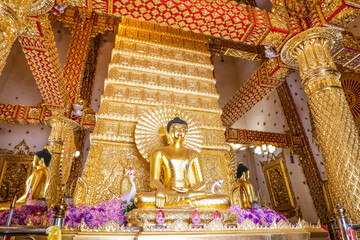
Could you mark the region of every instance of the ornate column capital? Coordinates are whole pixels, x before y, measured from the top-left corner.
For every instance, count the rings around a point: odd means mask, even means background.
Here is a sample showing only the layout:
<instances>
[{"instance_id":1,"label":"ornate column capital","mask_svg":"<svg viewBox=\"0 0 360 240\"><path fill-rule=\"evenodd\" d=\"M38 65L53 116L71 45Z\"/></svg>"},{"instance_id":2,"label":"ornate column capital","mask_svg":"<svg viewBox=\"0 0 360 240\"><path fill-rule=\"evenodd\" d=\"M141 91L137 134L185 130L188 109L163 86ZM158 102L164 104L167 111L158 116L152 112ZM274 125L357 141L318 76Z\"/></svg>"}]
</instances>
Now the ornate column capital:
<instances>
[{"instance_id":1,"label":"ornate column capital","mask_svg":"<svg viewBox=\"0 0 360 240\"><path fill-rule=\"evenodd\" d=\"M310 29L297 35L288 41L284 46L281 53L281 58L283 62L292 67L299 67L300 75L302 79L302 83L308 95L324 88L341 87L341 84L339 80L340 74L337 70L331 56L340 46L343 38L340 32L331 28L321 28L319 27Z\"/></svg>"},{"instance_id":2,"label":"ornate column capital","mask_svg":"<svg viewBox=\"0 0 360 240\"><path fill-rule=\"evenodd\" d=\"M81 126L75 121L63 116L57 116L53 117L50 117L46 119L45 120L48 125L52 127L56 126L60 124L64 127L66 127L72 130L77 130L81 128Z\"/></svg>"}]
</instances>

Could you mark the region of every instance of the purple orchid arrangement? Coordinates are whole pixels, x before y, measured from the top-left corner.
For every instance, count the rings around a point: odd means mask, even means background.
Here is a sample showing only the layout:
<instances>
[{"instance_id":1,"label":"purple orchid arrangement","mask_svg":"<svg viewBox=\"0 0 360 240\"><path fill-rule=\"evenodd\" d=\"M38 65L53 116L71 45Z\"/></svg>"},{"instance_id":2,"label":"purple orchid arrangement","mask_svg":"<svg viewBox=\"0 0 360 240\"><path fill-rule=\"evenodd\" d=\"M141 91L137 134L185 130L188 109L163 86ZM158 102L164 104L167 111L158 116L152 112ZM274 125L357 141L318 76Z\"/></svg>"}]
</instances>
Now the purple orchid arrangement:
<instances>
[{"instance_id":1,"label":"purple orchid arrangement","mask_svg":"<svg viewBox=\"0 0 360 240\"><path fill-rule=\"evenodd\" d=\"M276 223L277 223L281 220L288 222L288 220L282 215L277 213L273 210L264 208L243 209L236 205L232 205L228 210L232 211L238 215L239 219L238 224L240 224L247 219L249 219L255 223L256 224L258 224L266 226L270 226L275 219Z\"/></svg>"},{"instance_id":2,"label":"purple orchid arrangement","mask_svg":"<svg viewBox=\"0 0 360 240\"><path fill-rule=\"evenodd\" d=\"M47 211L47 207L41 206L34 206L24 205L26 206L16 207L14 211L11 223L13 224L22 225L26 225L30 220L34 225L38 225L47 220L48 216L47 214L43 214ZM6 210L0 214L0 225L6 225L7 220L10 212L10 210Z\"/></svg>"},{"instance_id":3,"label":"purple orchid arrangement","mask_svg":"<svg viewBox=\"0 0 360 240\"><path fill-rule=\"evenodd\" d=\"M135 208L135 206L131 200L129 203L121 198L119 199L112 199L106 202L99 203L97 206L71 206L65 217L65 225L72 227L77 227L83 219L86 224L90 227L94 227L99 225L103 226L112 219L120 225L126 224L126 216L128 212ZM28 206L27 205L20 207L16 207L12 219L12 224L25 225L30 222L34 225L39 225L43 223L50 225L53 219L54 212L52 209L48 212L47 206ZM10 210L7 210L0 214L0 225L5 225L9 215Z\"/></svg>"},{"instance_id":4,"label":"purple orchid arrangement","mask_svg":"<svg viewBox=\"0 0 360 240\"><path fill-rule=\"evenodd\" d=\"M112 199L106 202L99 203L97 206L82 206L84 205L76 206L71 206L68 212L66 213L65 224L70 227L77 227L81 222L84 218L84 222L90 227L101 226L112 220L116 222L120 225L122 225L127 221L126 216L128 212L135 208L133 202L127 203L127 201L121 199Z\"/></svg>"}]
</instances>

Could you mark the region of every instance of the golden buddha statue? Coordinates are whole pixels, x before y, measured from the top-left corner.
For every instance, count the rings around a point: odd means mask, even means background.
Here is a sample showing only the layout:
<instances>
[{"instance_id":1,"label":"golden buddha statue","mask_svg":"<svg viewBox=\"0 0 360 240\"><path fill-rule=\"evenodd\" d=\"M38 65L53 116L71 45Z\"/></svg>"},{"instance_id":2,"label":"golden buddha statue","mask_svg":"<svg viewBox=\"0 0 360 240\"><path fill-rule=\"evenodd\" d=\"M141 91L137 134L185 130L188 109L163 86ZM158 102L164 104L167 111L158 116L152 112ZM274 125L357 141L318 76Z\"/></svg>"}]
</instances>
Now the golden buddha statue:
<instances>
[{"instance_id":1,"label":"golden buddha statue","mask_svg":"<svg viewBox=\"0 0 360 240\"><path fill-rule=\"evenodd\" d=\"M250 172L248 168L241 163L240 163L237 169L237 180L236 184L237 186L233 188L231 196L233 205L237 205L244 209L249 209L255 198L255 197L252 184L248 181L250 177Z\"/></svg>"},{"instance_id":2,"label":"golden buddha statue","mask_svg":"<svg viewBox=\"0 0 360 240\"><path fill-rule=\"evenodd\" d=\"M16 206L21 206L26 204L30 196L35 201L40 198L45 198L45 194L49 184L49 172L48 167L50 163L51 159L51 155L45 147L42 151L37 152L34 156L32 164L33 166L33 170L26 182L26 187L25 192L16 202ZM0 204L0 208L1 210L9 208L11 202L4 202Z\"/></svg>"},{"instance_id":3,"label":"golden buddha statue","mask_svg":"<svg viewBox=\"0 0 360 240\"><path fill-rule=\"evenodd\" d=\"M153 150L150 156L150 187L155 190L152 192L142 192L136 195L134 199L135 206L138 208L194 208L217 209L228 209L230 206L230 198L225 195L208 193L202 190L205 186L202 171L200 166L197 152L191 149L184 147L184 142L188 128L187 123L179 118L176 117L167 124L168 146L163 147Z\"/></svg>"},{"instance_id":4,"label":"golden buddha statue","mask_svg":"<svg viewBox=\"0 0 360 240\"><path fill-rule=\"evenodd\" d=\"M33 170L31 174L28 178L26 182L26 189L24 194L17 200L17 204L24 205L28 198L30 193L30 189L32 189L32 199L36 200L39 198L45 198L45 193L48 187L49 183L49 172L48 167L50 163L51 159L51 155L48 149L44 148L43 150L38 152L34 155L33 164Z\"/></svg>"}]
</instances>

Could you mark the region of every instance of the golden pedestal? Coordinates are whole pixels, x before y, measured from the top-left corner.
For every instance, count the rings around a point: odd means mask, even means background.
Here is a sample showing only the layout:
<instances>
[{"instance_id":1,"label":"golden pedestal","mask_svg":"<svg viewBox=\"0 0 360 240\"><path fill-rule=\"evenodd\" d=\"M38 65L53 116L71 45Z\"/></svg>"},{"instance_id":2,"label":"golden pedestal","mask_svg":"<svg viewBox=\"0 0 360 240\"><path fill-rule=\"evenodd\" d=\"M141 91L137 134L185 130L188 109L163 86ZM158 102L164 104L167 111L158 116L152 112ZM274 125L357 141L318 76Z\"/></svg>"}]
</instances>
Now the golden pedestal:
<instances>
[{"instance_id":1,"label":"golden pedestal","mask_svg":"<svg viewBox=\"0 0 360 240\"><path fill-rule=\"evenodd\" d=\"M134 209L128 213L127 217L129 225L134 226L143 226L146 222L150 224L156 224L155 218L157 213L160 209ZM162 209L164 213L165 217L166 221L165 221L164 225L172 224L177 220L182 220L188 224L192 223L191 218L192 212L193 214L194 209ZM222 218L222 222L226 224L237 224L238 220L237 214L231 211L227 210L218 210L221 214ZM200 224L208 223L212 221L215 210L204 209L202 210L198 210L201 219Z\"/></svg>"},{"instance_id":2,"label":"golden pedestal","mask_svg":"<svg viewBox=\"0 0 360 240\"><path fill-rule=\"evenodd\" d=\"M292 230L283 230L266 230L256 231L252 230L230 231L213 231L191 232L147 232L141 231L135 232L113 233L77 233L67 234L65 231L62 239L67 240L134 240L159 240L163 239L166 240L173 239L210 240L218 239L221 240L250 240L301 240L325 240L329 234L323 229L316 231L316 235L314 235L314 230L304 229ZM40 239L37 236L36 239Z\"/></svg>"}]
</instances>

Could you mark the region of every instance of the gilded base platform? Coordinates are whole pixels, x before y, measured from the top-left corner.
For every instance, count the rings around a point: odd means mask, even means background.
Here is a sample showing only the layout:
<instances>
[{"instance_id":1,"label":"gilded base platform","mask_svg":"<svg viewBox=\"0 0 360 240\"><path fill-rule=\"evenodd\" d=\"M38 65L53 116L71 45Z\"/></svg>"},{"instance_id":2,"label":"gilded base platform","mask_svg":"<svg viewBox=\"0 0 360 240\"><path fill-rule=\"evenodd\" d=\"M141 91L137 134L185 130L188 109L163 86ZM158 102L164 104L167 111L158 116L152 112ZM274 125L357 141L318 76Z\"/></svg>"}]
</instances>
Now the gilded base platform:
<instances>
[{"instance_id":1,"label":"gilded base platform","mask_svg":"<svg viewBox=\"0 0 360 240\"><path fill-rule=\"evenodd\" d=\"M128 221L128 225L133 226L143 226L146 221L150 224L156 224L155 219L156 214L160 209L133 209L133 210L128 213L127 217ZM189 224L192 223L191 219L191 215L195 209L161 209L164 212L166 221L165 221L164 225L171 224L180 219ZM238 216L234 212L227 210L218 210L221 214L222 218L222 222L226 224L236 224L238 221ZM208 223L213 220L213 215L215 210L198 210L200 214L201 219L200 224Z\"/></svg>"},{"instance_id":2,"label":"gilded base platform","mask_svg":"<svg viewBox=\"0 0 360 240\"><path fill-rule=\"evenodd\" d=\"M317 230L313 229L303 229L293 230L288 229L286 230L258 230L230 231L215 231L193 232L145 232L141 231L137 232L121 233L87 233L85 232L69 233L64 232L62 240L119 240L168 240L172 239L199 240L213 240L217 239L226 240L325 240L329 234L325 230L321 229ZM35 240L46 240L46 237L39 237L35 236ZM16 237L16 240L24 239L22 237Z\"/></svg>"}]
</instances>

